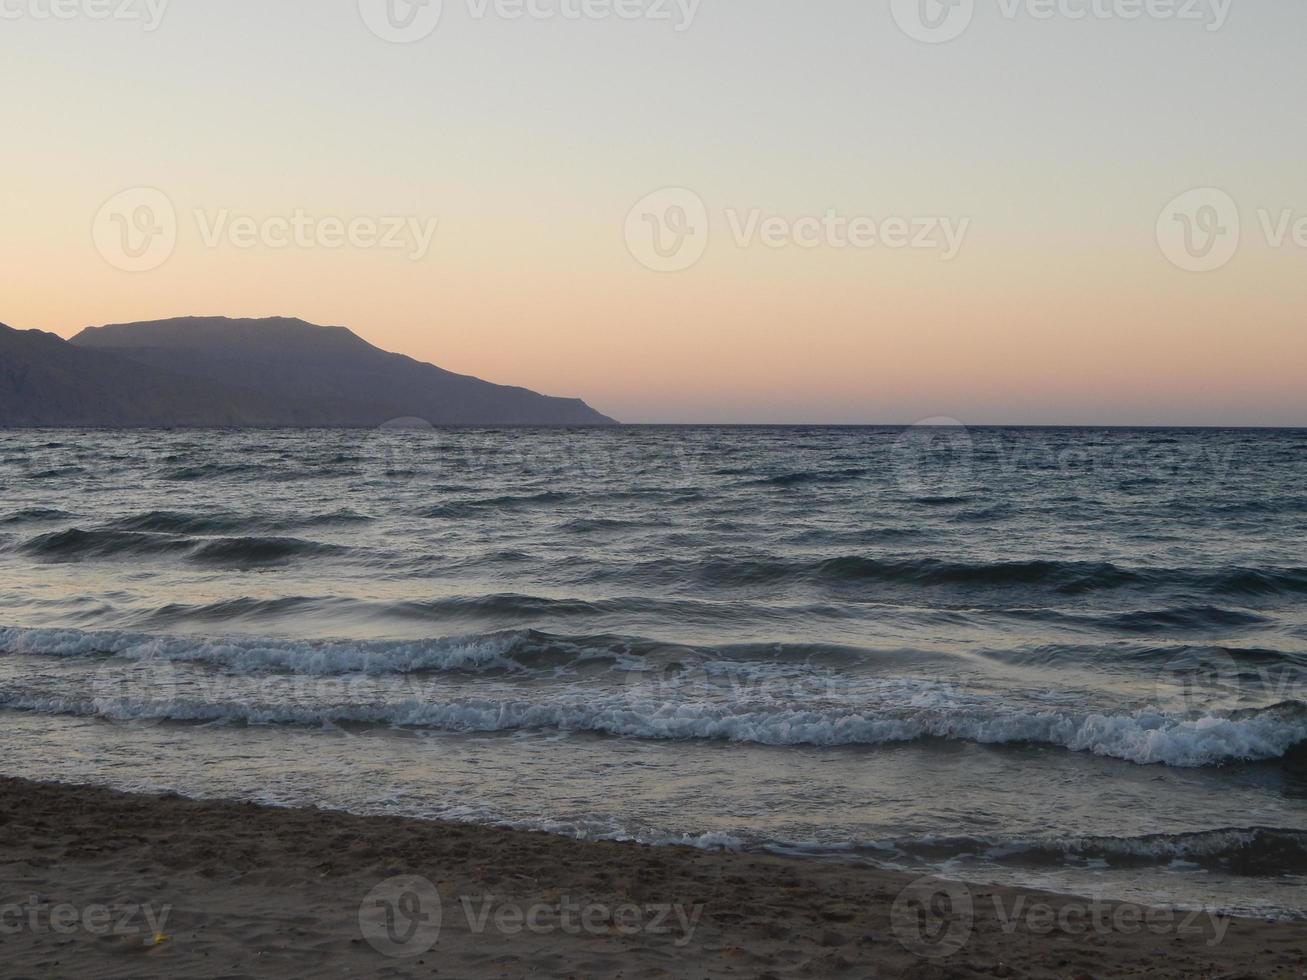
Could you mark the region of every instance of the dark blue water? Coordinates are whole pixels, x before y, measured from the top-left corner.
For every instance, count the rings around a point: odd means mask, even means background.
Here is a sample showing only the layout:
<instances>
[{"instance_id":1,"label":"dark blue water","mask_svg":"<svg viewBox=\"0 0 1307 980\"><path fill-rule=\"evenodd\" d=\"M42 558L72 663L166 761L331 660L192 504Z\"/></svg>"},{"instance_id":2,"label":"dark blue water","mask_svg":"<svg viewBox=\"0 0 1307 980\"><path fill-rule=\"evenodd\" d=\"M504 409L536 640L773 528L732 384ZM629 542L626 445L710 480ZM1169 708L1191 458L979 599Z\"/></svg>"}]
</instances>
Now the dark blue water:
<instances>
[{"instance_id":1,"label":"dark blue water","mask_svg":"<svg viewBox=\"0 0 1307 980\"><path fill-rule=\"evenodd\" d=\"M0 432L0 770L9 774L540 827L583 836L765 848L1186 905L1301 912L1307 853L1307 431L892 428L628 428L613 430L436 430L403 426L367 431Z\"/></svg>"}]
</instances>

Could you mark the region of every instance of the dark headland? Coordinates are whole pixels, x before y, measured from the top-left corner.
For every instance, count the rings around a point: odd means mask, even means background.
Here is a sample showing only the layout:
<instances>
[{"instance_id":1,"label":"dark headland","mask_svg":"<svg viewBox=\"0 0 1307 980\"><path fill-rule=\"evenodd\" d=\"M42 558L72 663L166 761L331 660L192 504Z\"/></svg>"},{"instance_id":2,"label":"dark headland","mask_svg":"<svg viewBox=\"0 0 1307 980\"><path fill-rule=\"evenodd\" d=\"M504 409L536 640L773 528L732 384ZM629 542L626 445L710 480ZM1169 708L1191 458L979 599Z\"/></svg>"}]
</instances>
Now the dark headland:
<instances>
[{"instance_id":1,"label":"dark headland","mask_svg":"<svg viewBox=\"0 0 1307 980\"><path fill-rule=\"evenodd\" d=\"M69 341L41 331L19 331L0 324L0 427L69 426L266 426L376 426L397 418L419 418L436 425L616 425L579 399L550 397L522 388L493 384L377 348L344 327L323 327L292 318L246 319L193 317L88 328Z\"/></svg>"}]
</instances>

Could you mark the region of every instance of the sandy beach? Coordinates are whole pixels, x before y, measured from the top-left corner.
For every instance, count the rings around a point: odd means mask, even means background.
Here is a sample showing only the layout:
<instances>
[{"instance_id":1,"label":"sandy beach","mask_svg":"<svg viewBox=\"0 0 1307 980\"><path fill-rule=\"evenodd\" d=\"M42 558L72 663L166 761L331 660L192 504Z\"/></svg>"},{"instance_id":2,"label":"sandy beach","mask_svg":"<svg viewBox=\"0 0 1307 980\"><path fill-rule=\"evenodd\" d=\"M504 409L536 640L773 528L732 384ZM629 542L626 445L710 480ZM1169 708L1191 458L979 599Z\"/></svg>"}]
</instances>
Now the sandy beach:
<instances>
[{"instance_id":1,"label":"sandy beach","mask_svg":"<svg viewBox=\"0 0 1307 980\"><path fill-rule=\"evenodd\" d=\"M1307 923L1277 923L1165 912L1008 889L925 882L862 867L752 855L576 841L538 833L411 820L138 795L0 779L0 975L14 977L811 977L1307 977Z\"/></svg>"}]
</instances>

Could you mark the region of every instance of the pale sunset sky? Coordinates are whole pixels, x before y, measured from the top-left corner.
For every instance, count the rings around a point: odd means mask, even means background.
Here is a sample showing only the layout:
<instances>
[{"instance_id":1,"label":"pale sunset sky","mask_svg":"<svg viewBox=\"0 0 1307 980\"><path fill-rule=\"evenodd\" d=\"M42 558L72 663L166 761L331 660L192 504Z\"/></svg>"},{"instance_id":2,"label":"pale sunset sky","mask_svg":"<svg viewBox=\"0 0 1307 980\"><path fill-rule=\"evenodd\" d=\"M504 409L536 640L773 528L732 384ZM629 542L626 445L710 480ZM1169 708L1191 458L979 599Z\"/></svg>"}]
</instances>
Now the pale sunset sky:
<instances>
[{"instance_id":1,"label":"pale sunset sky","mask_svg":"<svg viewBox=\"0 0 1307 980\"><path fill-rule=\"evenodd\" d=\"M623 421L908 423L936 416L981 423L1307 425L1307 127L1302 126L1307 4L1292 0L961 0L700 0L449 0L425 7L389 0L0 0L0 174L0 322L71 336L88 325L186 315L287 316L349 327L374 344L490 380L576 397ZM162 221L176 236L145 270L111 253L114 234L154 233ZM332 223L383 226L402 218L396 248L334 239ZM162 195L174 216L153 208L138 229L141 187ZM279 232L297 213L313 223L299 242Z\"/></svg>"}]
</instances>

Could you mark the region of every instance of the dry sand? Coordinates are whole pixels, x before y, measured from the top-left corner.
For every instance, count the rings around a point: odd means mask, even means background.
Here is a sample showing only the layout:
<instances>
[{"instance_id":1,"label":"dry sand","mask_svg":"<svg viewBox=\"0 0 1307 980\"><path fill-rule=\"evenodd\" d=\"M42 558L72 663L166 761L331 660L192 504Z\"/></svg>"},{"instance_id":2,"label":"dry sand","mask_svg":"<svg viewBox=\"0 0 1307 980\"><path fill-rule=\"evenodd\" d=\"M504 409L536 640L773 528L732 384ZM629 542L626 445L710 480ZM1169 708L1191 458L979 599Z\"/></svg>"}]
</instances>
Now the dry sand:
<instances>
[{"instance_id":1,"label":"dry sand","mask_svg":"<svg viewBox=\"0 0 1307 980\"><path fill-rule=\"evenodd\" d=\"M578 842L542 834L410 820L134 795L0 779L0 974L4 977L574 977L677 978L866 977L1254 977L1307 977L1307 925L1205 917L1192 920L1128 906L1095 907L1073 898L987 887L930 886L899 901L909 877L853 866L684 849Z\"/></svg>"}]
</instances>

